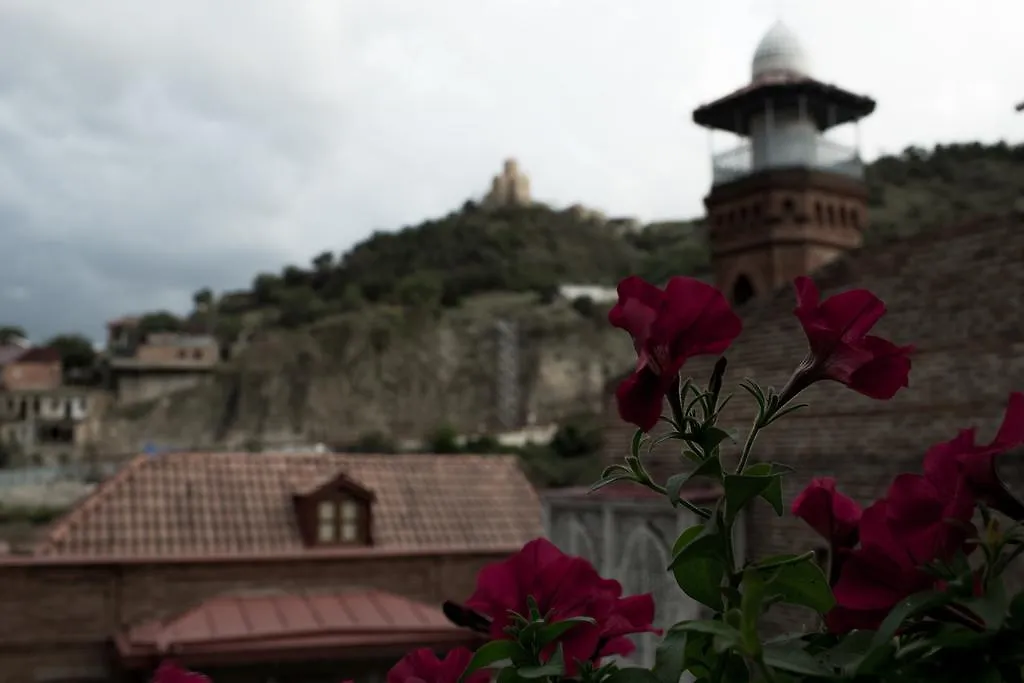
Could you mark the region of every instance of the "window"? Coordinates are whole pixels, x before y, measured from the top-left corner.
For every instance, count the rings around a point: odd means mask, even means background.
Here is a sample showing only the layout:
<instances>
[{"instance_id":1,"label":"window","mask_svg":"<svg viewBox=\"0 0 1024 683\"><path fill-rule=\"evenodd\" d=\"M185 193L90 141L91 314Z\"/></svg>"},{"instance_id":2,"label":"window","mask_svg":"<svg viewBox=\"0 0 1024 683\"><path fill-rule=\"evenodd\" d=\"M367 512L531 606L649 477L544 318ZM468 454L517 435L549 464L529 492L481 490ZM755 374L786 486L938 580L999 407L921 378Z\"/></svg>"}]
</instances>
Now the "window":
<instances>
[{"instance_id":1,"label":"window","mask_svg":"<svg viewBox=\"0 0 1024 683\"><path fill-rule=\"evenodd\" d=\"M357 541L359 537L359 506L355 501L347 500L341 504L341 541L345 543L351 543Z\"/></svg>"},{"instance_id":2,"label":"window","mask_svg":"<svg viewBox=\"0 0 1024 683\"><path fill-rule=\"evenodd\" d=\"M202 359L203 355L203 353L201 349L194 349L192 353L193 358L197 360Z\"/></svg>"},{"instance_id":3,"label":"window","mask_svg":"<svg viewBox=\"0 0 1024 683\"><path fill-rule=\"evenodd\" d=\"M786 197L782 202L782 211L788 214L792 214L795 210L795 204L792 198Z\"/></svg>"},{"instance_id":4,"label":"window","mask_svg":"<svg viewBox=\"0 0 1024 683\"><path fill-rule=\"evenodd\" d=\"M317 538L320 543L330 543L336 541L337 523L337 505L332 501L320 501L318 508L318 533Z\"/></svg>"},{"instance_id":5,"label":"window","mask_svg":"<svg viewBox=\"0 0 1024 683\"><path fill-rule=\"evenodd\" d=\"M187 351L183 349L179 350L178 349L177 355L179 359L183 359L187 358Z\"/></svg>"}]
</instances>

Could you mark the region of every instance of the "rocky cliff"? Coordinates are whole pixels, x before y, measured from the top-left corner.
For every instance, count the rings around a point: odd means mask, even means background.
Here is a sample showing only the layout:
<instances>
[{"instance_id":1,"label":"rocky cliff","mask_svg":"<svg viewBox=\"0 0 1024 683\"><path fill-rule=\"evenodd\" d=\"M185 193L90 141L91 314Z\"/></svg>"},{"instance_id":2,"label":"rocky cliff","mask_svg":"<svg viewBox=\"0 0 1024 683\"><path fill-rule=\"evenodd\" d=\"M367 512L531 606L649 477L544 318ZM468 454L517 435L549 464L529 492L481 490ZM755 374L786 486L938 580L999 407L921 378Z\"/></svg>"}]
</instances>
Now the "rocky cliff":
<instances>
[{"instance_id":1,"label":"rocky cliff","mask_svg":"<svg viewBox=\"0 0 1024 683\"><path fill-rule=\"evenodd\" d=\"M105 452L132 452L148 442L169 448L224 448L271 447L289 442L343 444L378 431L401 438L418 438L444 424L465 433L485 433L532 423L547 424L569 415L598 409L606 379L629 364L632 352L626 336L608 327L602 310L579 311L564 300L541 306L529 295L492 295L468 301L457 308L434 312L380 307L326 319L302 330L267 330L256 337L204 386L108 413L102 421L101 446Z\"/></svg>"}]
</instances>

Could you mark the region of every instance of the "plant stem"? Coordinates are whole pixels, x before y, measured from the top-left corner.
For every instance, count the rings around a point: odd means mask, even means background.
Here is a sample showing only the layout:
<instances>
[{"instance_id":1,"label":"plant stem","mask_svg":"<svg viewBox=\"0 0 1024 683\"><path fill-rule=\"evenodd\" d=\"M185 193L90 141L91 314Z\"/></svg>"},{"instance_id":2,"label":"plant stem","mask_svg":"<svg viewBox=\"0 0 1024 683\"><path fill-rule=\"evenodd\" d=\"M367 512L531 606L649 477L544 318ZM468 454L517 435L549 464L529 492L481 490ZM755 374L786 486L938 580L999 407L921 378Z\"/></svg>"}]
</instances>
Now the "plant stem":
<instances>
[{"instance_id":1,"label":"plant stem","mask_svg":"<svg viewBox=\"0 0 1024 683\"><path fill-rule=\"evenodd\" d=\"M685 508L699 517L705 520L710 519L711 514L685 499L680 498L677 505ZM664 487L649 479L638 482L654 491L663 495L668 495L668 490Z\"/></svg>"},{"instance_id":2,"label":"plant stem","mask_svg":"<svg viewBox=\"0 0 1024 683\"><path fill-rule=\"evenodd\" d=\"M755 441L764 421L764 417L760 413L753 423L749 431L741 451L736 470L736 474L741 474L745 467L750 456L751 451Z\"/></svg>"}]
</instances>

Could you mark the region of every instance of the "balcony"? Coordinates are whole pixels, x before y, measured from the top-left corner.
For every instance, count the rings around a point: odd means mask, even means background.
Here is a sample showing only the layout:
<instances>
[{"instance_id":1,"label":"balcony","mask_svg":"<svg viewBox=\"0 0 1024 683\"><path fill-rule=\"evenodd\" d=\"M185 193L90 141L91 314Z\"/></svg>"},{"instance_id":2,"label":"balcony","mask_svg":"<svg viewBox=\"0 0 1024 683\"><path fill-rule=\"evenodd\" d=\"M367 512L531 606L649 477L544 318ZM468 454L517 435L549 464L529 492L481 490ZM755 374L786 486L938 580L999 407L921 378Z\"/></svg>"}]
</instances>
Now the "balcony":
<instances>
[{"instance_id":1,"label":"balcony","mask_svg":"<svg viewBox=\"0 0 1024 683\"><path fill-rule=\"evenodd\" d=\"M858 179L863 178L864 165L856 149L822 138L811 140L801 140L798 145L792 141L769 148L764 144L757 146L748 144L714 155L712 160L714 185L731 182L753 173L771 169L805 168L834 173Z\"/></svg>"}]
</instances>

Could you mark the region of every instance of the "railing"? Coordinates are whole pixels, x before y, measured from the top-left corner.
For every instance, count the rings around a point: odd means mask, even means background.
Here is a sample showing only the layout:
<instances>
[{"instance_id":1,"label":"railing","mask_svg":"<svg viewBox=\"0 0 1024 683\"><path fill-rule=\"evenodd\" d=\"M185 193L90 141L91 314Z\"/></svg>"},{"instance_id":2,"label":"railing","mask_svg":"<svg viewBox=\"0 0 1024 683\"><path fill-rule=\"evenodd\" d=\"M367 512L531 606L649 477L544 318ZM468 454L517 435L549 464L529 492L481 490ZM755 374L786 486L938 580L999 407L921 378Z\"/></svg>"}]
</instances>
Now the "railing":
<instances>
[{"instance_id":1,"label":"railing","mask_svg":"<svg viewBox=\"0 0 1024 683\"><path fill-rule=\"evenodd\" d=\"M777 149L766 149L759 157L755 166L755 155L753 145L747 144L713 156L713 181L716 185L730 182L759 171L786 168L807 168L859 178L863 177L864 166L857 150L823 138L810 141L787 141L784 145L780 142Z\"/></svg>"},{"instance_id":2,"label":"railing","mask_svg":"<svg viewBox=\"0 0 1024 683\"><path fill-rule=\"evenodd\" d=\"M83 482L88 480L103 479L113 475L119 467L116 463L82 463L56 467L39 467L0 469L0 489L6 489L24 486L33 486L50 484L58 482L77 481Z\"/></svg>"}]
</instances>

